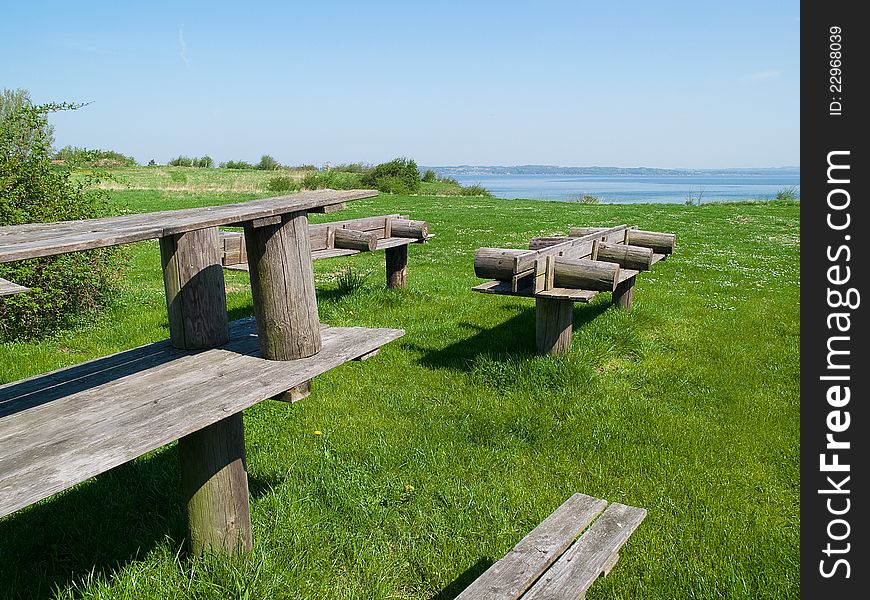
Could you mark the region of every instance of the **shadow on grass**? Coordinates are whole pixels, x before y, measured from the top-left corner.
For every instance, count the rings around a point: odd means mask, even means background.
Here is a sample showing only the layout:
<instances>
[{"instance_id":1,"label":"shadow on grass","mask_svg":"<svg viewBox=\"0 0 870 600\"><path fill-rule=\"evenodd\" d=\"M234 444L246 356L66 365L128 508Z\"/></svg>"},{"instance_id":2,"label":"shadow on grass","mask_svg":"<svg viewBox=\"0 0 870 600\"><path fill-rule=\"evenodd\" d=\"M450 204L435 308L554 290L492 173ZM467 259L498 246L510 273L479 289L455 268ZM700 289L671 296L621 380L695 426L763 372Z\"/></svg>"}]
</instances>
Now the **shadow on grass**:
<instances>
[{"instance_id":1,"label":"shadow on grass","mask_svg":"<svg viewBox=\"0 0 870 600\"><path fill-rule=\"evenodd\" d=\"M432 600L452 600L461 593L476 579L490 567L494 564L494 560L487 558L481 558L441 591L432 596Z\"/></svg>"},{"instance_id":2,"label":"shadow on grass","mask_svg":"<svg viewBox=\"0 0 870 600\"><path fill-rule=\"evenodd\" d=\"M458 327L473 332L470 336L443 348L432 348L410 343L403 343L404 348L422 354L418 362L427 368L466 371L470 370L476 358L481 355L486 355L496 358L530 358L537 355L535 332L535 308L527 303L516 303L502 306L501 311L516 314L494 327L485 327L469 322L456 323ZM590 304L575 304L574 309L573 326L575 330L586 325L609 308L610 303L594 303Z\"/></svg>"},{"instance_id":3,"label":"shadow on grass","mask_svg":"<svg viewBox=\"0 0 870 600\"><path fill-rule=\"evenodd\" d=\"M83 484L0 520L0 598L45 598L54 596L54 590L80 582L92 574L109 578L128 564L144 556L166 540L175 553L181 551L186 533L185 518L181 489L178 448L174 445L150 456L125 463ZM249 487L252 499L261 498L283 482L278 477L254 476L249 474Z\"/></svg>"}]
</instances>

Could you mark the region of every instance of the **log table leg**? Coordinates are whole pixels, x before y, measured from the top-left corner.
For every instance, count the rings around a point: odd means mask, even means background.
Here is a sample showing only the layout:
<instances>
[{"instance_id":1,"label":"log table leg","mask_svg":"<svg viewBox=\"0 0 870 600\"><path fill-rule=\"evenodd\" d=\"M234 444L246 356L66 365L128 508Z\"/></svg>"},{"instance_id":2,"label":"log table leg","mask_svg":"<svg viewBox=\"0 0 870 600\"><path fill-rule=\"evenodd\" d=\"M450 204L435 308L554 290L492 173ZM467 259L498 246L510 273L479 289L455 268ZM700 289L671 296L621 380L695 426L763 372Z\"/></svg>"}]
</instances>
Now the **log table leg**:
<instances>
[{"instance_id":1,"label":"log table leg","mask_svg":"<svg viewBox=\"0 0 870 600\"><path fill-rule=\"evenodd\" d=\"M250 550L252 546L248 483L245 465L245 451L242 413L237 413L179 440L183 492L186 503L188 522L188 543L191 553L198 555L206 551L227 551ZM161 238L160 244L169 319L171 343L178 348L201 349L216 347L225 344L229 338L224 281L217 228L208 228Z\"/></svg>"},{"instance_id":2,"label":"log table leg","mask_svg":"<svg viewBox=\"0 0 870 600\"><path fill-rule=\"evenodd\" d=\"M405 288L407 285L407 274L408 244L385 249L386 272L387 288Z\"/></svg>"},{"instance_id":3,"label":"log table leg","mask_svg":"<svg viewBox=\"0 0 870 600\"><path fill-rule=\"evenodd\" d=\"M632 305L634 285L635 287L636 276L632 276L618 284L612 295L612 303L613 305L626 310L630 309Z\"/></svg>"},{"instance_id":4,"label":"log table leg","mask_svg":"<svg viewBox=\"0 0 870 600\"><path fill-rule=\"evenodd\" d=\"M282 216L280 223L255 227L252 223L245 226L245 240L260 349L263 357L272 360L292 360L309 357L319 352L322 345L308 230L308 220L305 211ZM289 391L280 399L295 402L310 394L311 383L307 382Z\"/></svg>"},{"instance_id":5,"label":"log table leg","mask_svg":"<svg viewBox=\"0 0 870 600\"><path fill-rule=\"evenodd\" d=\"M536 298L536 341L538 353L542 355L558 355L567 353L570 347L573 328L573 302L569 300L563 300L543 298Z\"/></svg>"}]
</instances>

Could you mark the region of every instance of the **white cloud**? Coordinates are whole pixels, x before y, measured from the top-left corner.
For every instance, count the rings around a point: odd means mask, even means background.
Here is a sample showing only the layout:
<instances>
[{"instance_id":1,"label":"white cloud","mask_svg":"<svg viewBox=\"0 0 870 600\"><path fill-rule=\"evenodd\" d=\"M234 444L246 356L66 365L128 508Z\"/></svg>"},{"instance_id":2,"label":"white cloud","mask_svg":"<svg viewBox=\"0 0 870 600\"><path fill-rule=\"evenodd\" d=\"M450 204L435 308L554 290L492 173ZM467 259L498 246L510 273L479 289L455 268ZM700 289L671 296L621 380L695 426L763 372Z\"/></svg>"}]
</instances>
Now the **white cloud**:
<instances>
[{"instance_id":1,"label":"white cloud","mask_svg":"<svg viewBox=\"0 0 870 600\"><path fill-rule=\"evenodd\" d=\"M745 84L761 82L779 78L782 76L782 72L775 69L767 69L765 70L758 71L741 76L738 80L741 84Z\"/></svg>"},{"instance_id":2,"label":"white cloud","mask_svg":"<svg viewBox=\"0 0 870 600\"><path fill-rule=\"evenodd\" d=\"M180 49L180 57L183 63L187 66L189 66L189 63L187 55L187 46L184 37L183 28L183 24L179 28L178 33Z\"/></svg>"}]
</instances>

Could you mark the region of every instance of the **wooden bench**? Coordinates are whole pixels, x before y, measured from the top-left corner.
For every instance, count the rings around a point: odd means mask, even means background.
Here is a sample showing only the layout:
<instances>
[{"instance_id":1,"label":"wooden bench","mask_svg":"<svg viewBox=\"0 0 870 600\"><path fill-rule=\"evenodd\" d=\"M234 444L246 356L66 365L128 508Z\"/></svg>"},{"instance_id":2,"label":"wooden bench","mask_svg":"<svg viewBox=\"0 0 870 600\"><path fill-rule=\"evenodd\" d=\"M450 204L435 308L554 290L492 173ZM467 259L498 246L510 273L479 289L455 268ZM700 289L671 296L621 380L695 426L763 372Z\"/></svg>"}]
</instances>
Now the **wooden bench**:
<instances>
[{"instance_id":1,"label":"wooden bench","mask_svg":"<svg viewBox=\"0 0 870 600\"><path fill-rule=\"evenodd\" d=\"M312 260L354 255L359 253L380 250L385 250L387 286L391 288L404 288L407 284L407 246L412 243L425 243L430 237L427 221L409 220L407 215L394 214L308 225ZM223 255L223 264L227 269L248 271L246 242L243 233L221 231L221 247Z\"/></svg>"},{"instance_id":2,"label":"wooden bench","mask_svg":"<svg viewBox=\"0 0 870 600\"><path fill-rule=\"evenodd\" d=\"M536 343L539 354L565 354L569 349L572 335L574 302L588 303L603 291L611 292L613 305L630 310L637 275L642 271L650 270L654 264L668 257L675 249L675 234L644 231L624 224L609 228L587 227L572 228L568 236L532 238L528 250L489 248L479 248L474 257L475 275L493 280L471 288L482 293L536 298Z\"/></svg>"},{"instance_id":3,"label":"wooden bench","mask_svg":"<svg viewBox=\"0 0 870 600\"><path fill-rule=\"evenodd\" d=\"M169 320L170 339L0 387L0 518L172 441L179 440L182 486L187 509L188 545L192 553L246 551L252 547L242 411L267 398L285 399L287 392L304 386L314 377L351 360L371 357L381 346L404 335L400 329L324 328L318 320L306 212L377 194L374 190L318 191L229 205L90 220L0 227L0 263L153 239L159 239ZM218 236L219 225L243 226L247 235L255 318L229 324Z\"/></svg>"},{"instance_id":4,"label":"wooden bench","mask_svg":"<svg viewBox=\"0 0 870 600\"><path fill-rule=\"evenodd\" d=\"M607 501L579 493L572 496L526 536L507 554L476 579L458 596L456 600L541 600L546 599L575 600L584 598L586 592L598 577L607 575L618 561L620 549L648 513L645 509L615 503L608 505Z\"/></svg>"}]
</instances>

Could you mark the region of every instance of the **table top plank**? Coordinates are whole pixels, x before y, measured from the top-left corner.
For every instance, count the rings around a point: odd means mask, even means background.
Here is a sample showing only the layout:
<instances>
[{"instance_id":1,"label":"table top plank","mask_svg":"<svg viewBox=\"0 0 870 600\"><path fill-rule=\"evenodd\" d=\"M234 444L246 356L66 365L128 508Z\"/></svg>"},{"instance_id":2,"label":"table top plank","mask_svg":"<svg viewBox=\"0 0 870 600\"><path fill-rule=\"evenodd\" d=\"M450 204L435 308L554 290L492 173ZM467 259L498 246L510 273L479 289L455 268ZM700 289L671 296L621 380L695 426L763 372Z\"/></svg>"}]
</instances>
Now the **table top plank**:
<instances>
[{"instance_id":1,"label":"table top plank","mask_svg":"<svg viewBox=\"0 0 870 600\"><path fill-rule=\"evenodd\" d=\"M247 221L299 211L304 211L341 202L376 196L377 190L314 190L278 197L233 204L118 216L87 220L26 224L0 227L0 263L49 256L158 238L213 226L240 224Z\"/></svg>"}]
</instances>

